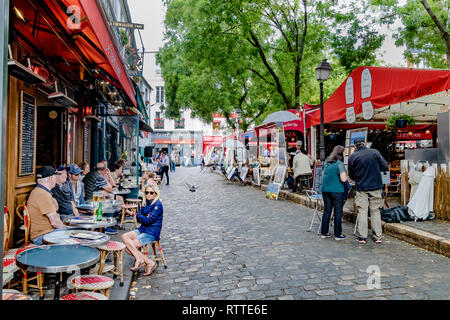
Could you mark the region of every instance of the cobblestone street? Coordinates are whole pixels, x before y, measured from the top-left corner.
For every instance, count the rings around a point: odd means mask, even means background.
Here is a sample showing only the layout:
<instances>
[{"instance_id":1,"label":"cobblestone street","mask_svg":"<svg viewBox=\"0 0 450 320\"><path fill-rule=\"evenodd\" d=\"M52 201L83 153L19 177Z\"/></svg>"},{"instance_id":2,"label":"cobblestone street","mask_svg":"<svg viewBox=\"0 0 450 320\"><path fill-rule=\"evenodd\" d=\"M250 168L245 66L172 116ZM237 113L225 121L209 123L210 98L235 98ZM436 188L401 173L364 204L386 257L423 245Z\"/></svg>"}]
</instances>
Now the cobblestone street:
<instances>
[{"instance_id":1,"label":"cobblestone street","mask_svg":"<svg viewBox=\"0 0 450 320\"><path fill-rule=\"evenodd\" d=\"M287 200L267 200L262 192L250 186L240 186L227 181L220 175L207 172L201 173L199 167L193 168L177 167L175 173L170 173L170 186L165 186L165 178L161 188L162 201L164 205L164 219L161 237L161 244L169 266L165 270L161 264L151 276L145 277L140 272L136 279L136 300L161 299L352 299L450 299L450 258L432 253L388 236L383 235L383 244L376 244L370 240L365 244L357 243L353 234L353 224L343 221L343 232L348 238L343 241L336 241L332 238L322 240L315 232L317 224L311 232L306 232L314 211ZM368 282L373 277L366 271L378 267L381 272L381 289L369 289ZM185 181L200 187L196 192L189 192ZM130 261L124 268L132 266Z\"/></svg>"}]
</instances>

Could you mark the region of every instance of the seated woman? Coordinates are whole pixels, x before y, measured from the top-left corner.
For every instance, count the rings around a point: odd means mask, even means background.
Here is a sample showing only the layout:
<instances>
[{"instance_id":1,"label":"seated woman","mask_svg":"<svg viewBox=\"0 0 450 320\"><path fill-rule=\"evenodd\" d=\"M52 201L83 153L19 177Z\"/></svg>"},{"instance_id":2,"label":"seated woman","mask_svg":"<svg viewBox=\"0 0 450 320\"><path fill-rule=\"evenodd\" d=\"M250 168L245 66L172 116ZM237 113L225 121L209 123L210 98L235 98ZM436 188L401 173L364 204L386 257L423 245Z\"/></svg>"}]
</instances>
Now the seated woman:
<instances>
[{"instance_id":1,"label":"seated woman","mask_svg":"<svg viewBox=\"0 0 450 320\"><path fill-rule=\"evenodd\" d=\"M122 240L126 247L126 251L136 259L134 267L129 270L136 271L145 265L145 271L144 276L148 276L156 269L157 265L156 263L140 252L139 248L148 244L154 241L159 241L163 218L163 205L159 199L160 191L157 185L149 185L145 187L146 205L142 207L136 216L137 220L141 225L138 229L126 233L122 235Z\"/></svg>"}]
</instances>

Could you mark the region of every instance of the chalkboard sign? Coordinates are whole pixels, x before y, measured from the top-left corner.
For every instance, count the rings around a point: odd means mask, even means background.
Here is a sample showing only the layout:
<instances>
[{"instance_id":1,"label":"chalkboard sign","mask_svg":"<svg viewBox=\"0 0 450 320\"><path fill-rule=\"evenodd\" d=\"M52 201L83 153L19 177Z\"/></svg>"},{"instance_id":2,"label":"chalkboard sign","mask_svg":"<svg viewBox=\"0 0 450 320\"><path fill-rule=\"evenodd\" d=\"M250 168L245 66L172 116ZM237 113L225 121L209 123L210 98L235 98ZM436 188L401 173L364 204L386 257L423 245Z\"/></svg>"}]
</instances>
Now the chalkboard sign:
<instances>
[{"instance_id":1,"label":"chalkboard sign","mask_svg":"<svg viewBox=\"0 0 450 320\"><path fill-rule=\"evenodd\" d=\"M318 193L322 193L323 172L323 165L321 164L317 164L314 166L313 185L313 190L317 192Z\"/></svg>"},{"instance_id":2,"label":"chalkboard sign","mask_svg":"<svg viewBox=\"0 0 450 320\"><path fill-rule=\"evenodd\" d=\"M19 176L30 175L35 174L35 145L36 137L35 133L36 117L35 97L27 94L22 91L21 96L20 112L19 116L20 120L19 127Z\"/></svg>"}]
</instances>

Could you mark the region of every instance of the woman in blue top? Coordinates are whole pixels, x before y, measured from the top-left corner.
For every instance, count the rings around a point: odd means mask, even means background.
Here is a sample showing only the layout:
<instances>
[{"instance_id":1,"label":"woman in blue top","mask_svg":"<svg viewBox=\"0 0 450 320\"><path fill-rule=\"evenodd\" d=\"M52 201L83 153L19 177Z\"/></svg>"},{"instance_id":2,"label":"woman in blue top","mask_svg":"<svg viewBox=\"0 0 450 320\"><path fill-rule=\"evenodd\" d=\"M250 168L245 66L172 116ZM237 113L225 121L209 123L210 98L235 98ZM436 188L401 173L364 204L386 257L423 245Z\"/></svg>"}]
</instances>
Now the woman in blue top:
<instances>
[{"instance_id":1,"label":"woman in blue top","mask_svg":"<svg viewBox=\"0 0 450 320\"><path fill-rule=\"evenodd\" d=\"M334 208L334 232L335 240L342 240L346 239L346 235L342 235L342 227L341 223L342 219L343 208L345 200L345 195L344 184L347 180L347 175L345 166L343 162L344 157L343 153L345 149L342 145L337 145L324 164L324 171L322 187L322 192L324 204L324 209L321 228L321 238L327 238L332 236L328 232L331 213Z\"/></svg>"},{"instance_id":2,"label":"woman in blue top","mask_svg":"<svg viewBox=\"0 0 450 320\"><path fill-rule=\"evenodd\" d=\"M135 272L145 265L145 271L144 276L148 276L156 269L157 265L155 262L140 252L139 248L148 244L154 241L159 241L163 218L163 205L159 199L160 193L158 186L154 184L150 184L145 187L145 191L146 205L142 207L136 217L138 222L141 224L139 228L133 231L128 232L122 235L122 240L126 246L126 251L135 257L136 261L134 267L130 269Z\"/></svg>"}]
</instances>

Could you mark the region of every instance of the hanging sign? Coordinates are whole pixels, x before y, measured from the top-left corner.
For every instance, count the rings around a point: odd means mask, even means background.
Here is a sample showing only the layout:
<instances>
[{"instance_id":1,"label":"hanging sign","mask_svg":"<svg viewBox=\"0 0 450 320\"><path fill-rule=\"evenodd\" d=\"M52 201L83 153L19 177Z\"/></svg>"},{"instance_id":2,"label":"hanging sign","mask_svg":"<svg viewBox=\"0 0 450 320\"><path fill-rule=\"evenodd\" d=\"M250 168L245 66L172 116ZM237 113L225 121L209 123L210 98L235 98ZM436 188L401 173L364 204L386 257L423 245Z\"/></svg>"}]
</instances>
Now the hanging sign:
<instances>
[{"instance_id":1,"label":"hanging sign","mask_svg":"<svg viewBox=\"0 0 450 320\"><path fill-rule=\"evenodd\" d=\"M346 82L345 93L346 100L346 104L352 104L354 101L354 92L353 81L352 77L349 77Z\"/></svg>"},{"instance_id":2,"label":"hanging sign","mask_svg":"<svg viewBox=\"0 0 450 320\"><path fill-rule=\"evenodd\" d=\"M374 111L372 103L369 101L367 101L362 103L363 117L365 120L369 120L373 117L374 113Z\"/></svg>"},{"instance_id":3,"label":"hanging sign","mask_svg":"<svg viewBox=\"0 0 450 320\"><path fill-rule=\"evenodd\" d=\"M346 119L348 123L354 123L356 121L356 117L353 105L352 107L348 107L346 110Z\"/></svg>"},{"instance_id":4,"label":"hanging sign","mask_svg":"<svg viewBox=\"0 0 450 320\"><path fill-rule=\"evenodd\" d=\"M361 97L362 99L371 97L372 81L371 74L369 69L367 68L365 69L364 69L361 75Z\"/></svg>"}]
</instances>

